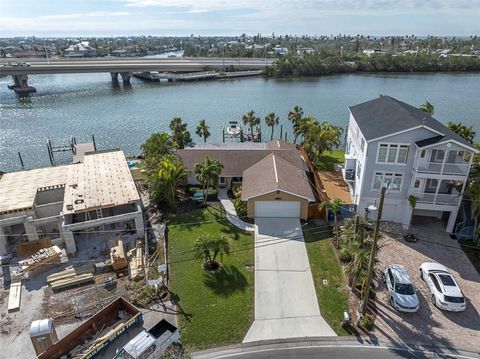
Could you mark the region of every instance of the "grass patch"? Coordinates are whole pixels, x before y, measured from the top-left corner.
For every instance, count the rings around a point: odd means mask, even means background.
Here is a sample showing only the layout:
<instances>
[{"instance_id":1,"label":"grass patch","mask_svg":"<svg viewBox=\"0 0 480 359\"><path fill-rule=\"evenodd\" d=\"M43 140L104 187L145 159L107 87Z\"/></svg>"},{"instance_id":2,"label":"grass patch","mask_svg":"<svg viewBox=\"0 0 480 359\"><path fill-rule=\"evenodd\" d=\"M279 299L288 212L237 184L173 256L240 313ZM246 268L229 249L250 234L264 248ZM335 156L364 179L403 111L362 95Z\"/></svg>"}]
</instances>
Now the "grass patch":
<instances>
[{"instance_id":1,"label":"grass patch","mask_svg":"<svg viewBox=\"0 0 480 359\"><path fill-rule=\"evenodd\" d=\"M336 257L330 239L326 238L324 233L319 233L315 230L315 226L309 226L304 229L304 236L311 269L321 313L324 318L332 328L338 335L350 335L350 333L339 326L343 318L343 312L348 309L348 294L345 289L345 283L341 266L338 262ZM322 284L324 279L328 281L327 285Z\"/></svg>"},{"instance_id":2,"label":"grass patch","mask_svg":"<svg viewBox=\"0 0 480 359\"><path fill-rule=\"evenodd\" d=\"M319 160L315 164L315 168L318 170L328 170L333 171L334 169L334 164L337 163L343 163L344 161L344 151L338 150L334 150L336 151L326 151L320 156Z\"/></svg>"},{"instance_id":3,"label":"grass patch","mask_svg":"<svg viewBox=\"0 0 480 359\"><path fill-rule=\"evenodd\" d=\"M171 289L177 297L179 309L184 313L179 316L179 322L182 335L182 343L190 350L195 350L241 342L253 321L254 285L254 272L246 269L246 265L252 265L254 261L253 236L240 230L220 218L220 213L209 207L189 212L168 222L168 236L169 258L171 273ZM203 270L201 261L194 259L192 250L195 241L202 233L209 233L213 236L226 235L229 239L231 254L221 259L222 269L213 275Z\"/></svg>"}]
</instances>

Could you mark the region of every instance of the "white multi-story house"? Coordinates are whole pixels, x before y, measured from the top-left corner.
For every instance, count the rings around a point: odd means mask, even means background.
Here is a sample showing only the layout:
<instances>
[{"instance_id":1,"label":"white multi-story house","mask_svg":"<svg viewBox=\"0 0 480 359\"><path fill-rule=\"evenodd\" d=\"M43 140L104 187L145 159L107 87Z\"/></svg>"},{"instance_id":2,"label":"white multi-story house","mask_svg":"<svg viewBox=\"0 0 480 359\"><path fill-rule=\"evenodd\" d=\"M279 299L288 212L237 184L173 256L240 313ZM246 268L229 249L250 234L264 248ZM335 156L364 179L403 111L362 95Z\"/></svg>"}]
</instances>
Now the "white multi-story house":
<instances>
[{"instance_id":1,"label":"white multi-story house","mask_svg":"<svg viewBox=\"0 0 480 359\"><path fill-rule=\"evenodd\" d=\"M350 112L344 168L344 178L350 188L352 201L357 207L358 214L366 214L367 208L378 202L381 186L387 183L391 184L384 203L382 219L399 223L407 229L413 216L435 217L444 220L447 232L453 233L459 208L474 155L478 150L461 137L433 118L417 108L388 96L381 97L349 108ZM408 199L412 195L416 197L415 210L411 208Z\"/></svg>"}]
</instances>

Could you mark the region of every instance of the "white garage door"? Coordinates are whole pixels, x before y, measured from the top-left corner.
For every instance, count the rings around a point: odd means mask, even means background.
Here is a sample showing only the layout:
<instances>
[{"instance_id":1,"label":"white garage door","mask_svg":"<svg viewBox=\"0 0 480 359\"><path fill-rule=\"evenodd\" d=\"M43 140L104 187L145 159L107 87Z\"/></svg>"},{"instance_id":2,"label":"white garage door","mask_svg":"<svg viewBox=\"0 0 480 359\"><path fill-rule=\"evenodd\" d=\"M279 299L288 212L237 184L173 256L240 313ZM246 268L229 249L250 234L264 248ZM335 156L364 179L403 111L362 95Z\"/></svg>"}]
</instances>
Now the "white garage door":
<instances>
[{"instance_id":1,"label":"white garage door","mask_svg":"<svg viewBox=\"0 0 480 359\"><path fill-rule=\"evenodd\" d=\"M280 217L287 218L300 218L300 201L255 201L255 217L265 217L276 218Z\"/></svg>"}]
</instances>

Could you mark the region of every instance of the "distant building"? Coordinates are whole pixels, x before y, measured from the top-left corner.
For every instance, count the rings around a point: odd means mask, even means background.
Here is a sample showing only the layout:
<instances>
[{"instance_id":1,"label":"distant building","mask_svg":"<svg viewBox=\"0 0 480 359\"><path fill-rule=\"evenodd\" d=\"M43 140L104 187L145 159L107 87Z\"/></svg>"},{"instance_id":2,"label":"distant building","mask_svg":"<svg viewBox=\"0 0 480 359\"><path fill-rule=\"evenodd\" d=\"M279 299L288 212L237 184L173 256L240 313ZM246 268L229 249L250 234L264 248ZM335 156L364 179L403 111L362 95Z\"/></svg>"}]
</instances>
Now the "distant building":
<instances>
[{"instance_id":1,"label":"distant building","mask_svg":"<svg viewBox=\"0 0 480 359\"><path fill-rule=\"evenodd\" d=\"M96 49L90 46L88 41L83 41L74 45L70 45L67 49L64 50L64 56L67 57L92 57L96 56Z\"/></svg>"},{"instance_id":2,"label":"distant building","mask_svg":"<svg viewBox=\"0 0 480 359\"><path fill-rule=\"evenodd\" d=\"M372 56L385 55L388 53L380 49L365 49L367 50L363 50L363 54L364 54L370 57Z\"/></svg>"},{"instance_id":3,"label":"distant building","mask_svg":"<svg viewBox=\"0 0 480 359\"><path fill-rule=\"evenodd\" d=\"M299 55L310 54L315 52L314 48L308 47L299 46L298 48L297 46L296 53Z\"/></svg>"},{"instance_id":4,"label":"distant building","mask_svg":"<svg viewBox=\"0 0 480 359\"><path fill-rule=\"evenodd\" d=\"M278 45L276 46L275 46L273 50L275 53L276 54L281 56L289 54L288 53L288 48L286 47L281 47Z\"/></svg>"}]
</instances>

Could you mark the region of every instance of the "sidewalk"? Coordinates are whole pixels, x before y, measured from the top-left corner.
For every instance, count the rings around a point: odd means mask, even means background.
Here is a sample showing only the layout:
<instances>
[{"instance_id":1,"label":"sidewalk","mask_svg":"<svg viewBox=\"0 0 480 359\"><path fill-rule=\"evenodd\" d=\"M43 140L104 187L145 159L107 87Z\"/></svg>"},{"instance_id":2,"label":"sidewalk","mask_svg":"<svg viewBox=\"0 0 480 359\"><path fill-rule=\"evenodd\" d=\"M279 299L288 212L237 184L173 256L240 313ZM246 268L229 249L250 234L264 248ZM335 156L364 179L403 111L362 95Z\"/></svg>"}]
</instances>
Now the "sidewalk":
<instances>
[{"instance_id":1,"label":"sidewalk","mask_svg":"<svg viewBox=\"0 0 480 359\"><path fill-rule=\"evenodd\" d=\"M226 188L218 188L218 198L224 208L226 212L226 215L229 221L235 226L245 231L254 232L254 225L247 223L243 221L238 217L232 201L228 197Z\"/></svg>"}]
</instances>

